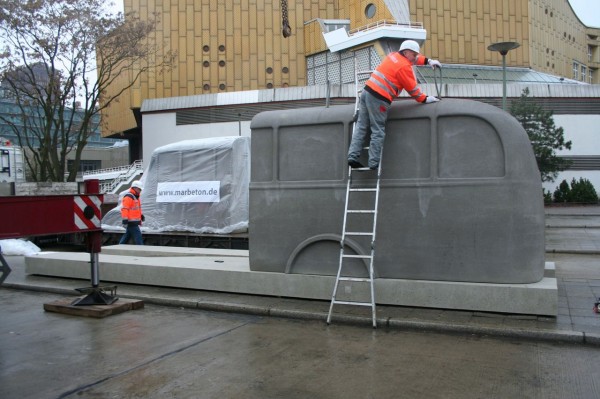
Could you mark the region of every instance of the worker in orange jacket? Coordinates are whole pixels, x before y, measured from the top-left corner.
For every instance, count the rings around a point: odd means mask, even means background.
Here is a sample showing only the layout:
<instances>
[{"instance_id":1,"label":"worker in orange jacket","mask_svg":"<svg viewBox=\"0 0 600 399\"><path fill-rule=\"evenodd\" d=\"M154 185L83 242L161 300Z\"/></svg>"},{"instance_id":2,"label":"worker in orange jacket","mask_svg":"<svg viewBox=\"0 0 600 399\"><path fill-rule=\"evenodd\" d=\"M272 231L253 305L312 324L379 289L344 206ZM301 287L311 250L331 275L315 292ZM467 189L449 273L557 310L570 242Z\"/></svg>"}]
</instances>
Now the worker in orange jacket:
<instances>
[{"instance_id":1,"label":"worker in orange jacket","mask_svg":"<svg viewBox=\"0 0 600 399\"><path fill-rule=\"evenodd\" d=\"M369 146L368 168L373 169L378 169L385 133L385 127L388 111L394 98L400 95L403 90L407 91L410 96L418 102L427 104L439 101L436 97L425 95L418 86L413 69L413 65L429 65L434 68L442 66L439 61L427 58L421 55L419 44L412 40L405 40L401 45L399 51L391 53L382 61L367 81L360 97L358 117L348 153L348 165L354 168L359 168L364 166L358 161L367 132L371 128L371 138Z\"/></svg>"},{"instance_id":2,"label":"worker in orange jacket","mask_svg":"<svg viewBox=\"0 0 600 399\"><path fill-rule=\"evenodd\" d=\"M142 213L142 208L140 198L141 192L143 187L140 181L135 180L132 184L131 187L123 197L121 210L122 222L126 230L119 243L120 244L127 244L130 238L133 238L136 245L143 245L143 241L140 226L145 219Z\"/></svg>"}]
</instances>

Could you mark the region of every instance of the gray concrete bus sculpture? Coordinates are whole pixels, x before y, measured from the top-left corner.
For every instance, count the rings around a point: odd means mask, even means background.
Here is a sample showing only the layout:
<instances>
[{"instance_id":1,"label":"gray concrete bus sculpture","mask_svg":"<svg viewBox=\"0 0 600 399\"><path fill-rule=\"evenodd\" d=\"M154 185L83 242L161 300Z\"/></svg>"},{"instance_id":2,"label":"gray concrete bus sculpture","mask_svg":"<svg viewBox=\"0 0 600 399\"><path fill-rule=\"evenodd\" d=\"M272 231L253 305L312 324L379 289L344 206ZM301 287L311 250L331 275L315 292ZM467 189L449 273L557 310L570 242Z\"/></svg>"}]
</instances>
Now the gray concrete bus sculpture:
<instances>
[{"instance_id":1,"label":"gray concrete bus sculpture","mask_svg":"<svg viewBox=\"0 0 600 399\"><path fill-rule=\"evenodd\" d=\"M374 269L377 278L434 280L491 283L531 283L541 281L544 273L544 214L541 182L531 145L523 128L512 116L495 107L471 100L445 99L438 103L424 106L411 101L394 102L389 113L384 150ZM335 275L337 271L348 173L346 158L352 127L353 105L263 112L252 120L251 173L249 200L249 249L251 270L288 273ZM346 239L346 253L369 254L371 242ZM366 187L374 183L375 172L353 172L353 184ZM366 275L367 264L360 260L355 260L347 269L354 276ZM365 221L357 220L351 230L370 229ZM361 203L350 205L359 210Z\"/></svg>"}]
</instances>

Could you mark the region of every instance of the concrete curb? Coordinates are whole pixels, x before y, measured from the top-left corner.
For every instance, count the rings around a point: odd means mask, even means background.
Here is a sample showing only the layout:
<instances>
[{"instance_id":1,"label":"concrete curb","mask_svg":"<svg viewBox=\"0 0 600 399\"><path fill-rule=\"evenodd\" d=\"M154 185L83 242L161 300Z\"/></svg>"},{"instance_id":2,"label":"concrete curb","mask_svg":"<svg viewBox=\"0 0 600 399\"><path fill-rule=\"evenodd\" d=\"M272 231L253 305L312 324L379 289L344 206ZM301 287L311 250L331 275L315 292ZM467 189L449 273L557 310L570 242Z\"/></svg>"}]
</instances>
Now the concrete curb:
<instances>
[{"instance_id":1,"label":"concrete curb","mask_svg":"<svg viewBox=\"0 0 600 399\"><path fill-rule=\"evenodd\" d=\"M457 323L403 319L388 317L381 317L376 319L378 327L402 330L421 331L451 334L467 334L503 338L529 340L533 341L589 345L594 346L600 346L600 334L561 330L524 329L516 328L502 328L461 324ZM145 295L141 294L119 294L120 297L141 300L149 304L196 309L219 312L246 314L267 317L276 317L303 320L326 321L328 312L292 309L287 309L282 307L225 302L213 301L198 301ZM8 288L65 295L76 296L72 289L67 288L11 283L5 283L1 286ZM371 326L372 322L371 317L351 314L335 313L332 319L331 325L340 324L350 325Z\"/></svg>"}]
</instances>

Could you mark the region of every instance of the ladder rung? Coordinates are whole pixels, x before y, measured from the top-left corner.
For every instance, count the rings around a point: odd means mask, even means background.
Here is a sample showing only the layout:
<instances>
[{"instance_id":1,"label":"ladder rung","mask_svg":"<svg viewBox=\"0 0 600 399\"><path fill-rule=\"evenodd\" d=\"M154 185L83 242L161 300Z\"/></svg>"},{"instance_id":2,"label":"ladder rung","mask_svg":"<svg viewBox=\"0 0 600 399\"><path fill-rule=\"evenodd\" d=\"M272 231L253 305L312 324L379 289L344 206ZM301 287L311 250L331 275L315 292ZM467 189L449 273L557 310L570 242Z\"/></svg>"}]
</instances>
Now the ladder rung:
<instances>
[{"instance_id":1,"label":"ladder rung","mask_svg":"<svg viewBox=\"0 0 600 399\"><path fill-rule=\"evenodd\" d=\"M371 232L345 232L345 235L356 236L371 236L375 233Z\"/></svg>"},{"instance_id":2,"label":"ladder rung","mask_svg":"<svg viewBox=\"0 0 600 399\"><path fill-rule=\"evenodd\" d=\"M375 210L347 210L347 213L358 214L371 214L375 213Z\"/></svg>"},{"instance_id":3,"label":"ladder rung","mask_svg":"<svg viewBox=\"0 0 600 399\"><path fill-rule=\"evenodd\" d=\"M367 306L371 307L373 303L369 302L363 302L345 301L333 300L333 303L336 304L352 305L361 306Z\"/></svg>"},{"instance_id":4,"label":"ladder rung","mask_svg":"<svg viewBox=\"0 0 600 399\"><path fill-rule=\"evenodd\" d=\"M342 255L345 258L353 258L366 259L370 259L373 257L370 255L344 255L346 254Z\"/></svg>"},{"instance_id":5,"label":"ladder rung","mask_svg":"<svg viewBox=\"0 0 600 399\"><path fill-rule=\"evenodd\" d=\"M357 171L366 171L373 170L368 167L359 167L357 168L352 168L352 170Z\"/></svg>"},{"instance_id":6,"label":"ladder rung","mask_svg":"<svg viewBox=\"0 0 600 399\"><path fill-rule=\"evenodd\" d=\"M353 192L374 192L378 190L375 188L351 188L350 191Z\"/></svg>"},{"instance_id":7,"label":"ladder rung","mask_svg":"<svg viewBox=\"0 0 600 399\"><path fill-rule=\"evenodd\" d=\"M344 277L340 276L339 281L343 281L360 282L371 282L371 279L369 278L364 278L348 277Z\"/></svg>"}]
</instances>

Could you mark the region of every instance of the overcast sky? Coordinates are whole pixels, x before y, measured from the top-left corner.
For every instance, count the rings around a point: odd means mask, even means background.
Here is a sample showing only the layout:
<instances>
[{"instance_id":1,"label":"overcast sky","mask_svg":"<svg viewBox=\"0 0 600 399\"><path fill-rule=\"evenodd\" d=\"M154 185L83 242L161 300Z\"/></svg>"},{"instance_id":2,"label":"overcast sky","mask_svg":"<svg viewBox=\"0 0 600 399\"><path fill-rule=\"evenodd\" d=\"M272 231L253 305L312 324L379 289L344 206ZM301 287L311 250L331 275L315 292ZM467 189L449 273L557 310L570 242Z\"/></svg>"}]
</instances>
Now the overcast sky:
<instances>
[{"instance_id":1,"label":"overcast sky","mask_svg":"<svg viewBox=\"0 0 600 399\"><path fill-rule=\"evenodd\" d=\"M600 27L600 0L569 0L570 3L573 9L581 21L588 26L593 27Z\"/></svg>"}]
</instances>

